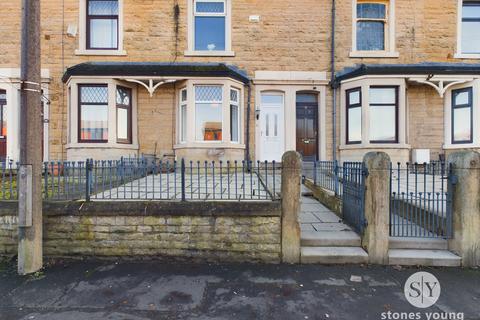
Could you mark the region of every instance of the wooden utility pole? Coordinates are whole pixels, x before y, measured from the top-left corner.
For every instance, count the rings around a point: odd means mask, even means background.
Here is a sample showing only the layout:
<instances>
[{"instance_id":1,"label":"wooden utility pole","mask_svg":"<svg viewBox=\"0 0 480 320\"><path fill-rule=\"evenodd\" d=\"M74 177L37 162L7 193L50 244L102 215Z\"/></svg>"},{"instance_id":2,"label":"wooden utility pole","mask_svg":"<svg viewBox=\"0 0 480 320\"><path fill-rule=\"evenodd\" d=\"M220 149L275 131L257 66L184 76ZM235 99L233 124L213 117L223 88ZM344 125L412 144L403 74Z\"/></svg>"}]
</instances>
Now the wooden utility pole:
<instances>
[{"instance_id":1,"label":"wooden utility pole","mask_svg":"<svg viewBox=\"0 0 480 320\"><path fill-rule=\"evenodd\" d=\"M22 0L21 67L21 94L20 117L20 165L18 177L19 189L19 233L18 256L18 273L22 275L33 273L42 268L43 262L42 235L42 148L43 137L42 130L43 123L42 119L41 88L40 27L40 0Z\"/></svg>"}]
</instances>

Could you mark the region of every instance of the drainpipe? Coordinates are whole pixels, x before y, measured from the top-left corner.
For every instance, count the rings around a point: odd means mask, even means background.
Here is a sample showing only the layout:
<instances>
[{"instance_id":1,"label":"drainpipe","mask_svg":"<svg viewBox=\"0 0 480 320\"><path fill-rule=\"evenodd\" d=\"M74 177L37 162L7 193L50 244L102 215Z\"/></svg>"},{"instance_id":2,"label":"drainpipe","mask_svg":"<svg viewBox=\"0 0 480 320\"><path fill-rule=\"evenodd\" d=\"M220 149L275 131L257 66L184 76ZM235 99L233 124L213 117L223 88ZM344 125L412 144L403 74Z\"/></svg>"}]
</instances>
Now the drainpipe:
<instances>
[{"instance_id":1,"label":"drainpipe","mask_svg":"<svg viewBox=\"0 0 480 320\"><path fill-rule=\"evenodd\" d=\"M335 83L335 34L336 12L336 4L335 0L332 0L331 21L331 80L330 84L333 91L332 96L332 105L333 137L333 160L336 161L337 159L337 139L336 135L337 127L337 107L336 105L337 87Z\"/></svg>"},{"instance_id":2,"label":"drainpipe","mask_svg":"<svg viewBox=\"0 0 480 320\"><path fill-rule=\"evenodd\" d=\"M251 100L251 84L250 81L247 85L247 100L246 121L246 138L245 142L246 146L245 155L245 161L249 162L251 157L250 152L250 128Z\"/></svg>"}]
</instances>

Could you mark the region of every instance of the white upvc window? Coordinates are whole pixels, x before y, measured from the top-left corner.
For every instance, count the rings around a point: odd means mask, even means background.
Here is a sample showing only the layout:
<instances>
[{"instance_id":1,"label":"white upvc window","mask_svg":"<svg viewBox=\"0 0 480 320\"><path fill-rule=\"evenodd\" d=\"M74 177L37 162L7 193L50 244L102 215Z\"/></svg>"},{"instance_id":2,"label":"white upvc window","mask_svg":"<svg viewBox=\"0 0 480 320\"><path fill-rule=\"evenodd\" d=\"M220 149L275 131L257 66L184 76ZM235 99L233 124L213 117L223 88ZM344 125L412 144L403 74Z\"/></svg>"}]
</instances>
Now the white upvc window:
<instances>
[{"instance_id":1,"label":"white upvc window","mask_svg":"<svg viewBox=\"0 0 480 320\"><path fill-rule=\"evenodd\" d=\"M357 0L353 2L352 13L352 51L349 56L353 58L358 57L380 57L390 58L399 56L395 49L395 0Z\"/></svg>"},{"instance_id":2,"label":"white upvc window","mask_svg":"<svg viewBox=\"0 0 480 320\"><path fill-rule=\"evenodd\" d=\"M79 0L79 44L75 54L80 55L107 55L118 56L126 55L123 45L123 6L124 0Z\"/></svg>"},{"instance_id":3,"label":"white upvc window","mask_svg":"<svg viewBox=\"0 0 480 320\"><path fill-rule=\"evenodd\" d=\"M480 39L478 36L478 31L480 28L480 1L458 0L458 5L457 38L457 52L455 56L457 58L467 58L480 59Z\"/></svg>"},{"instance_id":4,"label":"white upvc window","mask_svg":"<svg viewBox=\"0 0 480 320\"><path fill-rule=\"evenodd\" d=\"M188 102L187 89L185 88L180 91L180 99L179 97L180 102L179 107L179 142L181 143L185 143L187 138L187 108Z\"/></svg>"},{"instance_id":5,"label":"white upvc window","mask_svg":"<svg viewBox=\"0 0 480 320\"><path fill-rule=\"evenodd\" d=\"M215 56L233 56L234 54L231 50L231 0L189 0L188 33L188 48L184 55Z\"/></svg>"},{"instance_id":6,"label":"white upvc window","mask_svg":"<svg viewBox=\"0 0 480 320\"><path fill-rule=\"evenodd\" d=\"M231 142L240 143L240 132L241 122L240 124L241 119L240 114L241 116L240 107L240 91L232 88L230 91L230 128Z\"/></svg>"},{"instance_id":7,"label":"white upvc window","mask_svg":"<svg viewBox=\"0 0 480 320\"><path fill-rule=\"evenodd\" d=\"M195 88L195 137L196 141L223 141L223 86L219 85L197 85Z\"/></svg>"}]
</instances>

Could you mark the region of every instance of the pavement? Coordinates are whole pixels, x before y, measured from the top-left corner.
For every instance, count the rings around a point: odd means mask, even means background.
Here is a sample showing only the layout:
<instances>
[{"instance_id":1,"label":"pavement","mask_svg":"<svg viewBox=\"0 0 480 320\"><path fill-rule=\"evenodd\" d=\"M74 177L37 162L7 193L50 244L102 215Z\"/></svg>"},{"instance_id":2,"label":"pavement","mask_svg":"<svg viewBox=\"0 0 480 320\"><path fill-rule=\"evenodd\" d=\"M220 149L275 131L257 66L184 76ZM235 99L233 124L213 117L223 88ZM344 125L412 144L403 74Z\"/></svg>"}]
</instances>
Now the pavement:
<instances>
[{"instance_id":1,"label":"pavement","mask_svg":"<svg viewBox=\"0 0 480 320\"><path fill-rule=\"evenodd\" d=\"M187 261L153 261L131 262L127 261L57 260L48 262L48 266L41 272L27 277L17 276L15 272L15 260L0 264L0 319L71 320L130 319L134 320L159 319L332 319L352 320L387 319L387 312L432 312L465 313L461 319L480 319L480 270L429 268L424 269L375 266L263 265L243 264L221 265ZM404 283L409 276L420 270L431 272L440 280L442 292L437 304L427 309L418 309L408 304L403 292Z\"/></svg>"}]
</instances>

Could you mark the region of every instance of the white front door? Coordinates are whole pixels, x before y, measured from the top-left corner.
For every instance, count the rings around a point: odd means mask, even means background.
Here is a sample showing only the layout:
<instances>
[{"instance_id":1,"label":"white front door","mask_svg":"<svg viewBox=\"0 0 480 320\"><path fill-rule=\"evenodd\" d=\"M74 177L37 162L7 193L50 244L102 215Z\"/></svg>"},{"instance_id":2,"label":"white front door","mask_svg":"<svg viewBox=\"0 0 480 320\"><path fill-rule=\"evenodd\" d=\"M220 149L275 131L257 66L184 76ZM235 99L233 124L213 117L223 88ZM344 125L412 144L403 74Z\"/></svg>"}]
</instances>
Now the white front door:
<instances>
[{"instance_id":1,"label":"white front door","mask_svg":"<svg viewBox=\"0 0 480 320\"><path fill-rule=\"evenodd\" d=\"M285 150L284 133L284 99L283 94L277 93L262 93L261 99L260 116L261 153L260 155L261 161L280 161Z\"/></svg>"}]
</instances>

